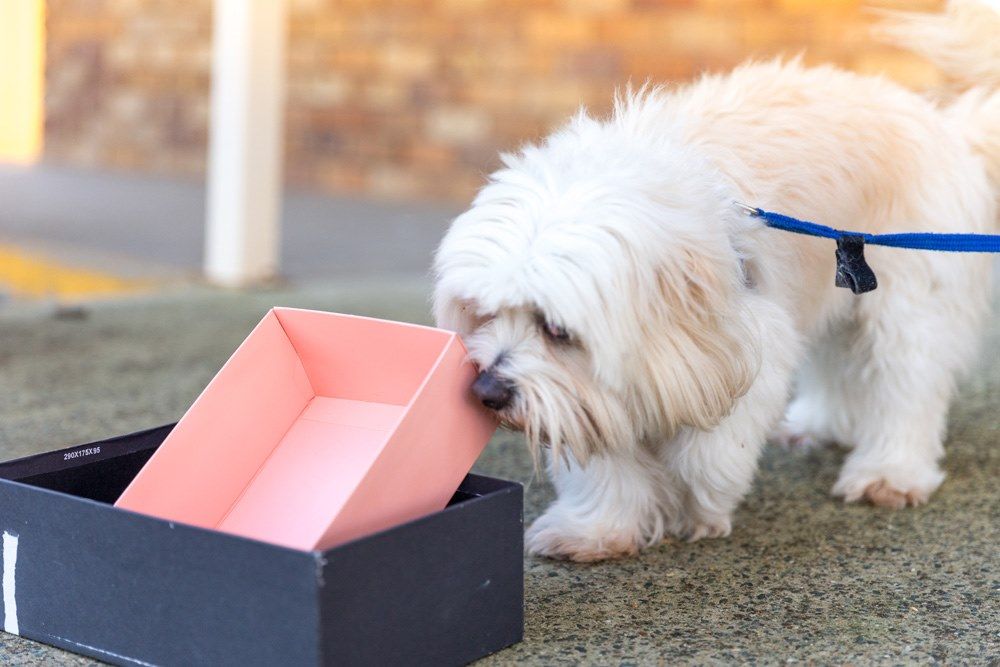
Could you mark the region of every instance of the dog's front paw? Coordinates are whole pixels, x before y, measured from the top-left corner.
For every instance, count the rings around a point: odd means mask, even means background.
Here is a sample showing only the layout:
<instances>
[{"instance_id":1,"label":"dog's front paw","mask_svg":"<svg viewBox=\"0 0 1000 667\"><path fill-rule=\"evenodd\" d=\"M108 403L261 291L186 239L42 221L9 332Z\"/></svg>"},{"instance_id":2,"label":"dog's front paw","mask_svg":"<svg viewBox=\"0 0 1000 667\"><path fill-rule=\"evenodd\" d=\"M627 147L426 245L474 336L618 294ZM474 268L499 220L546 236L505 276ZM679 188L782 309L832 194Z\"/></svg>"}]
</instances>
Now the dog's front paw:
<instances>
[{"instance_id":1,"label":"dog's front paw","mask_svg":"<svg viewBox=\"0 0 1000 667\"><path fill-rule=\"evenodd\" d=\"M897 470L878 472L858 473L844 470L833 488L833 495L842 497L846 503L864 500L876 506L897 509L925 504L930 496L943 480L944 474L935 466L927 470L907 474L903 474Z\"/></svg>"},{"instance_id":2,"label":"dog's front paw","mask_svg":"<svg viewBox=\"0 0 1000 667\"><path fill-rule=\"evenodd\" d=\"M788 450L799 451L806 451L818 447L823 444L822 440L814 434L800 430L786 421L771 433L768 440L772 443Z\"/></svg>"},{"instance_id":3,"label":"dog's front paw","mask_svg":"<svg viewBox=\"0 0 1000 667\"><path fill-rule=\"evenodd\" d=\"M525 548L531 554L556 559L580 562L590 562L627 557L637 554L644 544L640 536L618 530L604 530L599 526L589 526L574 521L555 509L551 509L530 526L525 535Z\"/></svg>"},{"instance_id":4,"label":"dog's front paw","mask_svg":"<svg viewBox=\"0 0 1000 667\"><path fill-rule=\"evenodd\" d=\"M731 532L731 522L729 518L721 518L716 520L694 523L685 533L684 537L687 541L692 543L707 538L717 538L728 537Z\"/></svg>"},{"instance_id":5,"label":"dog's front paw","mask_svg":"<svg viewBox=\"0 0 1000 667\"><path fill-rule=\"evenodd\" d=\"M808 450L828 443L830 439L825 426L825 415L823 411L816 408L812 402L803 400L797 398L789 407L782 421L769 437L769 441L786 449L793 450Z\"/></svg>"},{"instance_id":6,"label":"dog's front paw","mask_svg":"<svg viewBox=\"0 0 1000 667\"><path fill-rule=\"evenodd\" d=\"M697 516L687 515L679 518L668 525L668 530L670 534L679 539L691 543L704 539L728 537L731 533L732 525L731 517L713 515Z\"/></svg>"}]
</instances>

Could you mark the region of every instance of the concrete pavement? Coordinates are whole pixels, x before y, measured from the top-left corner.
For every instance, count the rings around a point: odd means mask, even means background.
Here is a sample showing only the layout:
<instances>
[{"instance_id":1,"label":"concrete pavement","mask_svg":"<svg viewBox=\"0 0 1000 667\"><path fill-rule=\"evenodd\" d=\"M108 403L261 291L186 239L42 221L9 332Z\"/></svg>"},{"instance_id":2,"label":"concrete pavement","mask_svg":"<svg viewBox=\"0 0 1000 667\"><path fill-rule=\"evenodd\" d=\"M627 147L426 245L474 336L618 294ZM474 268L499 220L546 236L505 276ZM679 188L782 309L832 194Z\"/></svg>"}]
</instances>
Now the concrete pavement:
<instances>
[{"instance_id":1,"label":"concrete pavement","mask_svg":"<svg viewBox=\"0 0 1000 667\"><path fill-rule=\"evenodd\" d=\"M944 466L949 478L928 506L898 512L861 506L844 506L828 495L843 453L832 449L793 453L768 448L754 489L738 512L731 538L687 544L669 541L639 557L621 562L581 565L526 558L526 641L483 661L488 665L800 663L823 664L996 664L1000 659L1000 486L1000 320L995 317L979 363L954 408ZM422 322L428 319L426 282L382 279L307 286L293 290L245 293L195 289L93 305L85 318L58 318L46 304L20 304L0 311L0 460L132 431L177 419L263 312L271 305L296 305ZM526 521L535 519L553 495L549 483L535 476L520 436L499 432L480 461L478 471L526 483ZM0 633L0 664L91 664L85 659Z\"/></svg>"}]
</instances>

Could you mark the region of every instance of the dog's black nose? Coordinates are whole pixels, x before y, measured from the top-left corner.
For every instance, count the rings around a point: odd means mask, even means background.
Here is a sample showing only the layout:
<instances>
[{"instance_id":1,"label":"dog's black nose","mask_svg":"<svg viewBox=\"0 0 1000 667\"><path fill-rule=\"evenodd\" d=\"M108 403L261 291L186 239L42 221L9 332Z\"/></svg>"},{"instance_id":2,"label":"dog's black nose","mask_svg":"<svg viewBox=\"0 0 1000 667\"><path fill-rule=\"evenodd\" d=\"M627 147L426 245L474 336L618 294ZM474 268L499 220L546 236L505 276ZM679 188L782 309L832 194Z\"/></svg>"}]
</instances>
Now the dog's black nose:
<instances>
[{"instance_id":1,"label":"dog's black nose","mask_svg":"<svg viewBox=\"0 0 1000 667\"><path fill-rule=\"evenodd\" d=\"M472 386L472 391L485 407L495 410L501 410L509 405L514 395L514 386L508 381L501 378L489 371L481 371Z\"/></svg>"}]
</instances>

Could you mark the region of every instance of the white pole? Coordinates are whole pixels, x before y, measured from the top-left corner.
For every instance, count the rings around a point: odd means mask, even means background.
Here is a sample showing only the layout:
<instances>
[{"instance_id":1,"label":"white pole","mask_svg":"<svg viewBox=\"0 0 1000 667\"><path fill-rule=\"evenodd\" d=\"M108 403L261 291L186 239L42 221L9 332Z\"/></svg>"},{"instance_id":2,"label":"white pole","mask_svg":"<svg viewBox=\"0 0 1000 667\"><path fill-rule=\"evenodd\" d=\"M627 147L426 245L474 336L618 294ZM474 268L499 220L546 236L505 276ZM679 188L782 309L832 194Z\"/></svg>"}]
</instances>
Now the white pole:
<instances>
[{"instance_id":1,"label":"white pole","mask_svg":"<svg viewBox=\"0 0 1000 667\"><path fill-rule=\"evenodd\" d=\"M209 150L205 268L206 276L211 282L228 286L244 286L274 278L279 268L281 186L283 145L284 61L286 26L286 0L215 0Z\"/></svg>"}]
</instances>

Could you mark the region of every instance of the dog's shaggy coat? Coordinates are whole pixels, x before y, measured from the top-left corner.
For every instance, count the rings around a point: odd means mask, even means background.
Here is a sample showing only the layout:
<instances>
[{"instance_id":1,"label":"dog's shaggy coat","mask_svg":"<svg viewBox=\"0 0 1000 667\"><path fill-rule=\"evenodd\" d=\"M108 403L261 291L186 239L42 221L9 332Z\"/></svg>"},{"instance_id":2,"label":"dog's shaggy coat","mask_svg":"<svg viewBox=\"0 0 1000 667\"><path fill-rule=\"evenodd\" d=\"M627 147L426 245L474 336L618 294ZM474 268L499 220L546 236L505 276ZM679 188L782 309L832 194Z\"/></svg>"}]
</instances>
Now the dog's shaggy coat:
<instances>
[{"instance_id":1,"label":"dog's shaggy coat","mask_svg":"<svg viewBox=\"0 0 1000 667\"><path fill-rule=\"evenodd\" d=\"M912 231L995 232L1000 184L1000 57L995 53L1000 17L995 8L968 1L953 3L943 17L904 17L889 31L897 40L919 36L922 48L956 73L980 81L947 107L879 78L865 77L828 67L806 68L796 61L749 64L677 89L647 88L620 96L609 119L597 120L582 112L540 144L506 156L467 212L456 219L436 254L436 321L463 334L503 422L524 430L533 450L549 447L548 466L559 497L528 531L527 546L537 554L591 561L630 554L671 534L689 539L728 535L733 511L750 487L759 453L769 436L793 444L831 440L852 447L832 493L894 507L924 503L944 478L938 463L957 372L972 360L988 301L990 257L869 247L866 256L880 278L879 289L862 297L834 287L833 243L772 230L734 208L734 200L841 228L878 233Z\"/></svg>"}]
</instances>

